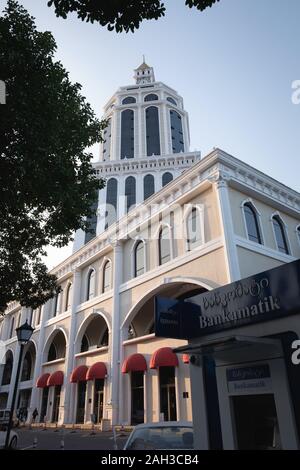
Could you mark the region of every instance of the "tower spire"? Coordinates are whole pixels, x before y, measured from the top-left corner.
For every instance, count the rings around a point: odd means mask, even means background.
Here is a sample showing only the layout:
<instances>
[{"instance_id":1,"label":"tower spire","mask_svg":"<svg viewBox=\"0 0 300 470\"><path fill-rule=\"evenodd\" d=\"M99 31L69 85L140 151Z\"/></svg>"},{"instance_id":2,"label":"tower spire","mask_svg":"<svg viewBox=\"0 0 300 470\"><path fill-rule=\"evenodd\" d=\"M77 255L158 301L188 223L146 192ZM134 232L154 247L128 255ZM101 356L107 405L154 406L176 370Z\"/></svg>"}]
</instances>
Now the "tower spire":
<instances>
[{"instance_id":1,"label":"tower spire","mask_svg":"<svg viewBox=\"0 0 300 470\"><path fill-rule=\"evenodd\" d=\"M143 53L143 61L141 65L136 69L135 68L135 73L134 77L136 81L137 84L150 83L155 82L155 79L153 67L150 67L145 61L145 56Z\"/></svg>"}]
</instances>

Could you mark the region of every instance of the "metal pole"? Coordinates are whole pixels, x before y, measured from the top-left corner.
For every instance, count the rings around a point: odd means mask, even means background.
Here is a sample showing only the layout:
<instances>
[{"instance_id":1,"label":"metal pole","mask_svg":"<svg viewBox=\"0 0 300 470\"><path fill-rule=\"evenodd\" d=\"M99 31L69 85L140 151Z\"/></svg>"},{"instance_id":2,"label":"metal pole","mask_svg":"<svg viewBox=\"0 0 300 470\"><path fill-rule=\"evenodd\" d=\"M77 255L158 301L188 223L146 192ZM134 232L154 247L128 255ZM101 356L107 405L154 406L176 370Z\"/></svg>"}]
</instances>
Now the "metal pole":
<instances>
[{"instance_id":1,"label":"metal pole","mask_svg":"<svg viewBox=\"0 0 300 470\"><path fill-rule=\"evenodd\" d=\"M24 346L22 343L20 346L20 350L18 364L16 376L12 401L7 430L5 444L5 449L9 449L9 441L13 420L13 415L14 411L17 392L20 372L23 353Z\"/></svg>"}]
</instances>

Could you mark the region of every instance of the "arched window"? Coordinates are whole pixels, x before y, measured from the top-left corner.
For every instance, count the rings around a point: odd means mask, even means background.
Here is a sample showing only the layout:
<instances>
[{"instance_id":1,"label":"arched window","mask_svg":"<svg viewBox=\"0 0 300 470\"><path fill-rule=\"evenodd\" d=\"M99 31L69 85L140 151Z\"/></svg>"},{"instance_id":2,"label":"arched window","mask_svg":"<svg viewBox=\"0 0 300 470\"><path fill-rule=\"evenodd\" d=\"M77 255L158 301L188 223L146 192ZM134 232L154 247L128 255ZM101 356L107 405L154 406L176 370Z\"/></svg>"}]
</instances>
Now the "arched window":
<instances>
[{"instance_id":1,"label":"arched window","mask_svg":"<svg viewBox=\"0 0 300 470\"><path fill-rule=\"evenodd\" d=\"M88 275L87 284L87 291L86 300L90 300L90 299L94 298L95 294L95 273L94 269L91 269Z\"/></svg>"},{"instance_id":2,"label":"arched window","mask_svg":"<svg viewBox=\"0 0 300 470\"><path fill-rule=\"evenodd\" d=\"M110 160L110 156L111 138L111 119L108 119L106 128L104 129L103 134L103 160L105 161Z\"/></svg>"},{"instance_id":3,"label":"arched window","mask_svg":"<svg viewBox=\"0 0 300 470\"><path fill-rule=\"evenodd\" d=\"M201 237L200 216L199 211L194 207L189 214L187 220L188 249L190 250L194 248L200 244L201 242Z\"/></svg>"},{"instance_id":4,"label":"arched window","mask_svg":"<svg viewBox=\"0 0 300 470\"><path fill-rule=\"evenodd\" d=\"M6 359L3 372L2 380L1 384L3 385L7 385L10 384L11 380L12 371L13 367L13 356L11 352L12 351L8 351L6 355Z\"/></svg>"},{"instance_id":5,"label":"arched window","mask_svg":"<svg viewBox=\"0 0 300 470\"><path fill-rule=\"evenodd\" d=\"M134 111L129 109L122 111L121 116L121 159L130 158L134 158Z\"/></svg>"},{"instance_id":6,"label":"arched window","mask_svg":"<svg viewBox=\"0 0 300 470\"><path fill-rule=\"evenodd\" d=\"M126 207L126 212L128 212L136 203L136 181L134 177L130 176L126 178L125 183L125 187Z\"/></svg>"},{"instance_id":7,"label":"arched window","mask_svg":"<svg viewBox=\"0 0 300 470\"><path fill-rule=\"evenodd\" d=\"M102 291L103 293L109 291L111 288L111 262L109 261L107 261L104 266L103 271L103 280Z\"/></svg>"},{"instance_id":8,"label":"arched window","mask_svg":"<svg viewBox=\"0 0 300 470\"><path fill-rule=\"evenodd\" d=\"M26 381L31 379L32 361L32 357L30 352L28 351L27 351L24 358L22 372L21 377L21 381Z\"/></svg>"},{"instance_id":9,"label":"arched window","mask_svg":"<svg viewBox=\"0 0 300 470\"><path fill-rule=\"evenodd\" d=\"M149 174L144 177L144 200L145 200L155 193L155 189L154 176L150 174Z\"/></svg>"},{"instance_id":10,"label":"arched window","mask_svg":"<svg viewBox=\"0 0 300 470\"><path fill-rule=\"evenodd\" d=\"M169 261L170 261L171 257L170 242L170 232L168 227L165 227L161 229L159 236L159 265L161 265Z\"/></svg>"},{"instance_id":11,"label":"arched window","mask_svg":"<svg viewBox=\"0 0 300 470\"><path fill-rule=\"evenodd\" d=\"M136 277L141 275L144 274L145 270L145 249L144 242L140 241L136 244L134 252L134 276Z\"/></svg>"},{"instance_id":12,"label":"arched window","mask_svg":"<svg viewBox=\"0 0 300 470\"><path fill-rule=\"evenodd\" d=\"M154 106L150 106L152 107L147 108L145 113L146 115L146 132L147 152L147 156L156 155L160 155L160 144L159 123L159 119L158 108Z\"/></svg>"},{"instance_id":13,"label":"arched window","mask_svg":"<svg viewBox=\"0 0 300 470\"><path fill-rule=\"evenodd\" d=\"M163 187L173 180L173 175L169 172L167 172L163 174L162 179L162 185Z\"/></svg>"},{"instance_id":14,"label":"arched window","mask_svg":"<svg viewBox=\"0 0 300 470\"><path fill-rule=\"evenodd\" d=\"M48 360L48 362L53 361L57 359L57 353L55 345L52 343L50 346L48 354L47 362Z\"/></svg>"},{"instance_id":15,"label":"arched window","mask_svg":"<svg viewBox=\"0 0 300 470\"><path fill-rule=\"evenodd\" d=\"M85 352L89 350L89 343L88 339L86 335L83 335L82 339L81 344L80 352Z\"/></svg>"},{"instance_id":16,"label":"arched window","mask_svg":"<svg viewBox=\"0 0 300 470\"><path fill-rule=\"evenodd\" d=\"M173 153L185 152L184 151L183 131L182 126L182 118L180 114L176 111L170 109L171 134L172 140L172 147Z\"/></svg>"},{"instance_id":17,"label":"arched window","mask_svg":"<svg viewBox=\"0 0 300 470\"><path fill-rule=\"evenodd\" d=\"M136 103L136 99L133 97L130 96L125 98L122 101L123 106L125 104L127 104Z\"/></svg>"},{"instance_id":18,"label":"arched window","mask_svg":"<svg viewBox=\"0 0 300 470\"><path fill-rule=\"evenodd\" d=\"M40 306L36 311L35 324L36 326L40 325L41 319L41 313L42 307Z\"/></svg>"},{"instance_id":19,"label":"arched window","mask_svg":"<svg viewBox=\"0 0 300 470\"><path fill-rule=\"evenodd\" d=\"M118 189L118 183L117 179L113 178L110 178L107 183L106 188L106 214L105 229L106 229L116 221L117 217L117 211Z\"/></svg>"},{"instance_id":20,"label":"arched window","mask_svg":"<svg viewBox=\"0 0 300 470\"><path fill-rule=\"evenodd\" d=\"M72 296L72 288L73 284L71 283L69 283L66 289L65 309L65 311L69 310L71 308Z\"/></svg>"},{"instance_id":21,"label":"arched window","mask_svg":"<svg viewBox=\"0 0 300 470\"><path fill-rule=\"evenodd\" d=\"M53 300L53 317L54 317L60 313L61 296L61 292L60 292L56 294Z\"/></svg>"},{"instance_id":22,"label":"arched window","mask_svg":"<svg viewBox=\"0 0 300 470\"><path fill-rule=\"evenodd\" d=\"M276 215L272 217L273 226L278 250L283 253L288 254L289 254L289 251L286 236L284 225L282 221L279 216Z\"/></svg>"},{"instance_id":23,"label":"arched window","mask_svg":"<svg viewBox=\"0 0 300 470\"><path fill-rule=\"evenodd\" d=\"M245 203L243 207L246 223L247 230L247 234L249 239L250 240L257 243L262 244L261 234L260 231L259 227L257 214L255 209L251 203Z\"/></svg>"},{"instance_id":24,"label":"arched window","mask_svg":"<svg viewBox=\"0 0 300 470\"><path fill-rule=\"evenodd\" d=\"M99 344L100 348L102 346L108 346L109 342L109 331L107 327L101 337Z\"/></svg>"},{"instance_id":25,"label":"arched window","mask_svg":"<svg viewBox=\"0 0 300 470\"><path fill-rule=\"evenodd\" d=\"M168 101L176 106L177 106L177 104L175 100L171 97L167 97L167 101Z\"/></svg>"},{"instance_id":26,"label":"arched window","mask_svg":"<svg viewBox=\"0 0 300 470\"><path fill-rule=\"evenodd\" d=\"M15 317L14 316L11 318L10 329L9 334L9 338L12 338L14 336L15 332L14 325L15 321Z\"/></svg>"},{"instance_id":27,"label":"arched window","mask_svg":"<svg viewBox=\"0 0 300 470\"><path fill-rule=\"evenodd\" d=\"M158 100L158 96L155 94L149 94L145 96L144 101L146 102L150 101L154 101Z\"/></svg>"}]
</instances>

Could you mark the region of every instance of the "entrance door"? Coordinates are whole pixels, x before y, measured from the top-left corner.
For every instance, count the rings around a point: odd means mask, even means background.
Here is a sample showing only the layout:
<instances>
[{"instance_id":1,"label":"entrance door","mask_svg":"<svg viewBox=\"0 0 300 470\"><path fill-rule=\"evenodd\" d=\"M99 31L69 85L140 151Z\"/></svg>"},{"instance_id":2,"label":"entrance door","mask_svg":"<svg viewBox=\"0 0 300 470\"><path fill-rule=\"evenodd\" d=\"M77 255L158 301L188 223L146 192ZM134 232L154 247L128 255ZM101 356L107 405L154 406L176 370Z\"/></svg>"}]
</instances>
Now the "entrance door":
<instances>
[{"instance_id":1,"label":"entrance door","mask_svg":"<svg viewBox=\"0 0 300 470\"><path fill-rule=\"evenodd\" d=\"M233 396L232 398L235 421L236 433L236 437L239 450L264 450L281 449L281 443L276 408L273 394L262 394L256 395Z\"/></svg>"},{"instance_id":2,"label":"entrance door","mask_svg":"<svg viewBox=\"0 0 300 470\"><path fill-rule=\"evenodd\" d=\"M42 400L40 417L40 421L41 423L45 421L45 419L47 412L48 397L49 393L49 389L50 388L46 387L43 389Z\"/></svg>"},{"instance_id":3,"label":"entrance door","mask_svg":"<svg viewBox=\"0 0 300 470\"><path fill-rule=\"evenodd\" d=\"M137 424L144 423L144 372L137 371L135 372L131 372L131 424Z\"/></svg>"},{"instance_id":4,"label":"entrance door","mask_svg":"<svg viewBox=\"0 0 300 470\"><path fill-rule=\"evenodd\" d=\"M84 423L85 407L86 387L86 381L83 381L78 383L78 388L77 407L77 411L76 422L79 423Z\"/></svg>"},{"instance_id":5,"label":"entrance door","mask_svg":"<svg viewBox=\"0 0 300 470\"><path fill-rule=\"evenodd\" d=\"M164 421L177 421L176 401L175 380L175 367L159 367L160 391L160 412L164 414Z\"/></svg>"},{"instance_id":6,"label":"entrance door","mask_svg":"<svg viewBox=\"0 0 300 470\"><path fill-rule=\"evenodd\" d=\"M61 391L61 387L60 385L56 385L54 391L53 409L52 414L52 422L54 422L54 423L58 422L59 414L60 396Z\"/></svg>"},{"instance_id":7,"label":"entrance door","mask_svg":"<svg viewBox=\"0 0 300 470\"><path fill-rule=\"evenodd\" d=\"M100 423L103 417L103 409L104 383L104 379L97 379L95 380L94 393L94 409L95 423Z\"/></svg>"}]
</instances>

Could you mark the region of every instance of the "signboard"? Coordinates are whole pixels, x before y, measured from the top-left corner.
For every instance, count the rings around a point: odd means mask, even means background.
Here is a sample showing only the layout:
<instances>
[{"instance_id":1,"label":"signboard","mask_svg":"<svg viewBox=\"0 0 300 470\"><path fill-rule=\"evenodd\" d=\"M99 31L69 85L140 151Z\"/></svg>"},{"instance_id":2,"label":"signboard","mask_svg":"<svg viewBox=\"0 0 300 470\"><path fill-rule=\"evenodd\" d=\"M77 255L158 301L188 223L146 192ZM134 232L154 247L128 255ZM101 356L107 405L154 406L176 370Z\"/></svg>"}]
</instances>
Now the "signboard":
<instances>
[{"instance_id":1,"label":"signboard","mask_svg":"<svg viewBox=\"0 0 300 470\"><path fill-rule=\"evenodd\" d=\"M160 336L183 339L187 339L211 334L216 332L256 323L273 320L300 312L300 260L298 260L244 279L196 296L185 301L157 298L155 312L155 336Z\"/></svg>"},{"instance_id":2,"label":"signboard","mask_svg":"<svg viewBox=\"0 0 300 470\"><path fill-rule=\"evenodd\" d=\"M228 392L231 393L245 394L254 393L258 391L267 390L271 390L272 387L270 370L268 364L263 364L261 365L235 368L227 369L226 372L227 378Z\"/></svg>"}]
</instances>

